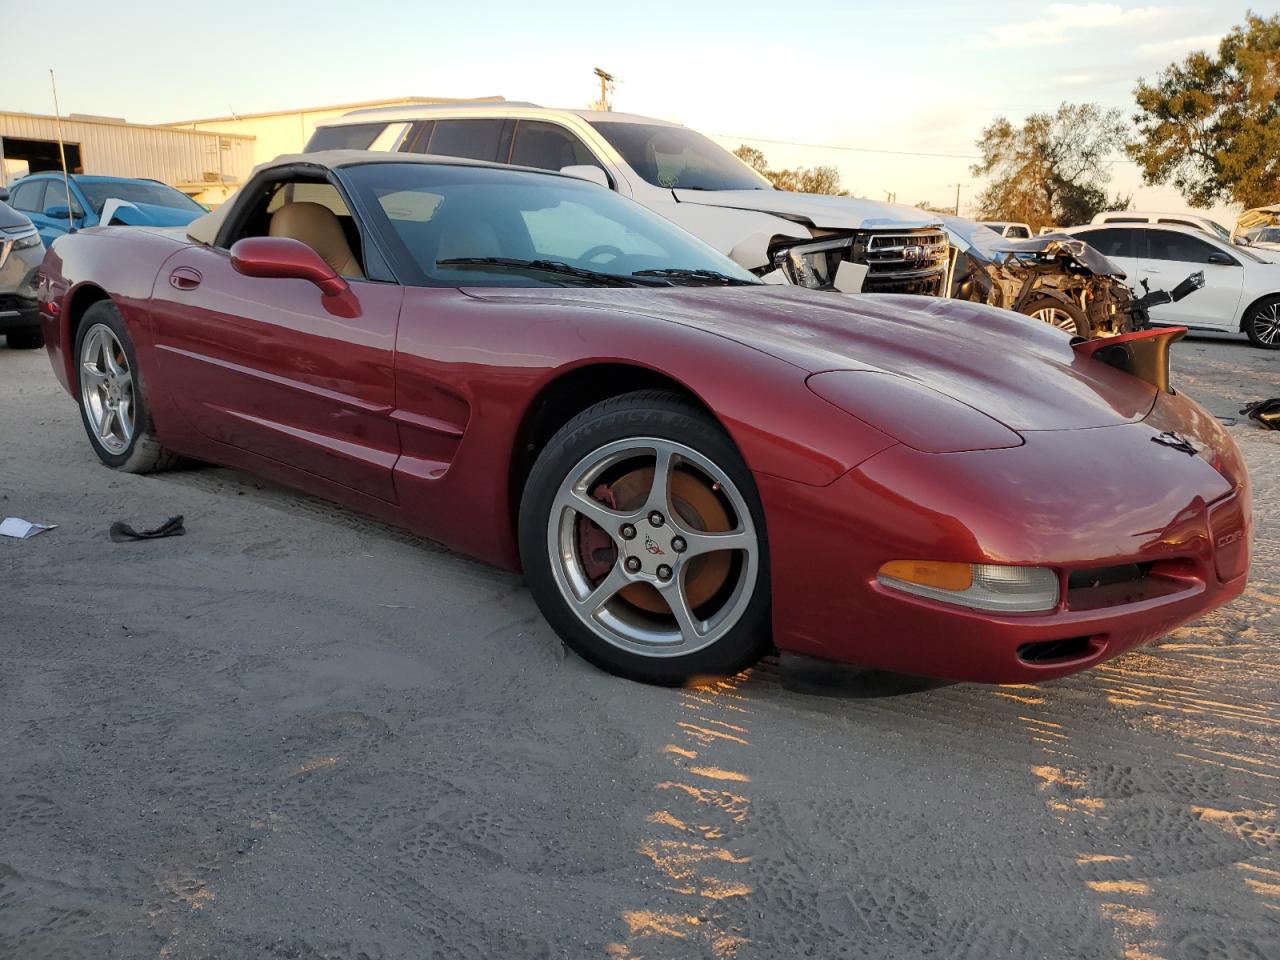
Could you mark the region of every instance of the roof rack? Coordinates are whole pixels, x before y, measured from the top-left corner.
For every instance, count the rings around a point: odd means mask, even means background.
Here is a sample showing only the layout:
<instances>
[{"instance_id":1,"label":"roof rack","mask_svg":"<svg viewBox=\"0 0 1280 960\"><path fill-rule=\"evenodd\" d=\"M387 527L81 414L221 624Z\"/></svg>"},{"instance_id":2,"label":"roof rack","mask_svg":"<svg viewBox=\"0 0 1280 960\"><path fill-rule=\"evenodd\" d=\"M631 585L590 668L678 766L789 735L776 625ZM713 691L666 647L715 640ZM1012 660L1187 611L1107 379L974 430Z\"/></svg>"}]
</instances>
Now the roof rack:
<instances>
[{"instance_id":1,"label":"roof rack","mask_svg":"<svg viewBox=\"0 0 1280 960\"><path fill-rule=\"evenodd\" d=\"M390 105L358 109L342 114L342 117L351 117L369 114L382 114L400 112L407 113L411 111L415 114L421 111L447 110L462 107L469 109L480 108L541 108L541 105L531 102L502 100L498 101L489 100L475 101L462 100L445 103Z\"/></svg>"}]
</instances>

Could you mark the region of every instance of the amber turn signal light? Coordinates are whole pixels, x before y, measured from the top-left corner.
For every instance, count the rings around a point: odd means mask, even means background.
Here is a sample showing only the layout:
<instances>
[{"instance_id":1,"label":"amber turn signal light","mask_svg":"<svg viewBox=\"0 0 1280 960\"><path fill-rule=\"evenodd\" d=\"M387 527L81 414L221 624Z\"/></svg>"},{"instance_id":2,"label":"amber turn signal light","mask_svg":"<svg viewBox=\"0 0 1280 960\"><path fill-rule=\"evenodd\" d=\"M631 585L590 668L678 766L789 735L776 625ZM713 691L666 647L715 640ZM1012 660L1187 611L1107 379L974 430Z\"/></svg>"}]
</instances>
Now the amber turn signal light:
<instances>
[{"instance_id":1,"label":"amber turn signal light","mask_svg":"<svg viewBox=\"0 0 1280 960\"><path fill-rule=\"evenodd\" d=\"M1060 593L1059 574L1053 568L995 564L972 564L942 561L898 560L885 563L878 572L877 579L883 585L903 592L977 609L1014 613L1049 611L1057 605Z\"/></svg>"},{"instance_id":2,"label":"amber turn signal light","mask_svg":"<svg viewBox=\"0 0 1280 960\"><path fill-rule=\"evenodd\" d=\"M879 577L945 590L960 591L968 589L972 584L972 565L965 563L934 561L898 560L884 564L879 571Z\"/></svg>"}]
</instances>

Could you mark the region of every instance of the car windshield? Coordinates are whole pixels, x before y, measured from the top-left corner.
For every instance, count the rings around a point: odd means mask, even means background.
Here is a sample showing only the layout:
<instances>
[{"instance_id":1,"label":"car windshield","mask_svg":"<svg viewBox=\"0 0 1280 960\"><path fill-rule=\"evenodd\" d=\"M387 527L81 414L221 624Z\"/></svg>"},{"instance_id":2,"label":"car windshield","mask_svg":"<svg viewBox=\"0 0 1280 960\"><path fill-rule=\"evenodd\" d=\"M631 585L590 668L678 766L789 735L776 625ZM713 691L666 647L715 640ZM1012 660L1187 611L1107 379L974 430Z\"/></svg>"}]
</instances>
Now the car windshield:
<instances>
[{"instance_id":1,"label":"car windshield","mask_svg":"<svg viewBox=\"0 0 1280 960\"><path fill-rule=\"evenodd\" d=\"M380 210L385 218L379 225L430 286L571 286L758 283L749 272L660 216L598 185L568 177L462 164L370 163L343 168L342 176L370 210Z\"/></svg>"},{"instance_id":2,"label":"car windshield","mask_svg":"<svg viewBox=\"0 0 1280 960\"><path fill-rule=\"evenodd\" d=\"M1280 227L1269 227L1259 231L1253 239L1255 242L1268 243L1280 243Z\"/></svg>"},{"instance_id":3,"label":"car windshield","mask_svg":"<svg viewBox=\"0 0 1280 960\"><path fill-rule=\"evenodd\" d=\"M162 183L136 180L79 180L75 181L96 214L100 214L106 202L111 199L204 213L204 208L183 193Z\"/></svg>"},{"instance_id":4,"label":"car windshield","mask_svg":"<svg viewBox=\"0 0 1280 960\"><path fill-rule=\"evenodd\" d=\"M711 191L738 190L773 190L771 183L729 152L706 137L684 127L632 122L593 121L591 125L602 135L636 173L649 183L659 187Z\"/></svg>"},{"instance_id":5,"label":"car windshield","mask_svg":"<svg viewBox=\"0 0 1280 960\"><path fill-rule=\"evenodd\" d=\"M1213 232L1222 240L1227 241L1231 241L1231 234L1229 230L1217 222L1210 220L1205 221L1211 227Z\"/></svg>"}]
</instances>

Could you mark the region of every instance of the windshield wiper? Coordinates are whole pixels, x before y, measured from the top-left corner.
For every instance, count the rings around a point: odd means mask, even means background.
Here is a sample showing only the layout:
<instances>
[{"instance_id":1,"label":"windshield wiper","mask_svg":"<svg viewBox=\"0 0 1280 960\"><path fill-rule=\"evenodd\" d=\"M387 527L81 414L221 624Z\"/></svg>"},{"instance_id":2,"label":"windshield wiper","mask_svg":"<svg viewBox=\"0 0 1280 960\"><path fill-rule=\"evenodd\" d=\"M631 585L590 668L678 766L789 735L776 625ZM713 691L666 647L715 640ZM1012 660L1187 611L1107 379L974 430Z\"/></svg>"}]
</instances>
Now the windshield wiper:
<instances>
[{"instance_id":1,"label":"windshield wiper","mask_svg":"<svg viewBox=\"0 0 1280 960\"><path fill-rule=\"evenodd\" d=\"M560 261L541 259L529 259L494 257L460 257L436 261L437 266L481 267L492 266L538 271L577 278L614 286L661 285L655 282L578 267Z\"/></svg>"},{"instance_id":2,"label":"windshield wiper","mask_svg":"<svg viewBox=\"0 0 1280 960\"><path fill-rule=\"evenodd\" d=\"M709 269L673 268L644 269L633 273L632 277L660 277L675 280L687 280L704 281L709 284L732 285L756 285L757 281L747 280L735 277Z\"/></svg>"}]
</instances>

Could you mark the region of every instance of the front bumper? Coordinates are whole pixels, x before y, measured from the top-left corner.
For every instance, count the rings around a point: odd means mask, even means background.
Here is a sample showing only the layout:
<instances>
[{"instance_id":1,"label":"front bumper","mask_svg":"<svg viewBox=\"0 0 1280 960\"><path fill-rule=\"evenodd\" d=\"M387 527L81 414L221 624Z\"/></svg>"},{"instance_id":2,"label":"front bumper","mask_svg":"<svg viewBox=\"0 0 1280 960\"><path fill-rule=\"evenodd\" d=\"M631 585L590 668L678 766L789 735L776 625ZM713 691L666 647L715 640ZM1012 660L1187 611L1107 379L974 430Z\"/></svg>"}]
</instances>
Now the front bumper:
<instances>
[{"instance_id":1,"label":"front bumper","mask_svg":"<svg viewBox=\"0 0 1280 960\"><path fill-rule=\"evenodd\" d=\"M41 324L38 309L34 303L18 298L15 294L0 293L0 334L38 330Z\"/></svg>"},{"instance_id":2,"label":"front bumper","mask_svg":"<svg viewBox=\"0 0 1280 960\"><path fill-rule=\"evenodd\" d=\"M40 327L36 286L37 270L45 253L41 246L27 250L10 250L0 265L0 334L18 331L34 330Z\"/></svg>"},{"instance_id":3,"label":"front bumper","mask_svg":"<svg viewBox=\"0 0 1280 960\"><path fill-rule=\"evenodd\" d=\"M880 669L967 681L998 683L1035 682L1079 671L1160 636L1240 595L1246 584L1251 533L1248 479L1234 445L1213 420L1184 398L1163 395L1147 422L1086 430L1027 433L1024 447L959 454L923 454L900 445L883 452L824 488L757 476L769 526L776 643L781 649ZM993 614L903 593L876 581L879 566L893 559L927 559L1048 566L1060 571L1062 590L1057 610L1035 614ZM1172 424L1205 446L1194 458L1149 440ZM1143 576L1104 587L1084 587L1096 572L1131 568Z\"/></svg>"}]
</instances>

